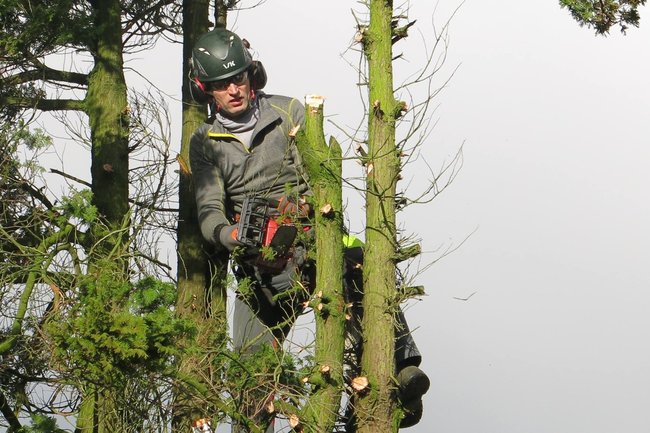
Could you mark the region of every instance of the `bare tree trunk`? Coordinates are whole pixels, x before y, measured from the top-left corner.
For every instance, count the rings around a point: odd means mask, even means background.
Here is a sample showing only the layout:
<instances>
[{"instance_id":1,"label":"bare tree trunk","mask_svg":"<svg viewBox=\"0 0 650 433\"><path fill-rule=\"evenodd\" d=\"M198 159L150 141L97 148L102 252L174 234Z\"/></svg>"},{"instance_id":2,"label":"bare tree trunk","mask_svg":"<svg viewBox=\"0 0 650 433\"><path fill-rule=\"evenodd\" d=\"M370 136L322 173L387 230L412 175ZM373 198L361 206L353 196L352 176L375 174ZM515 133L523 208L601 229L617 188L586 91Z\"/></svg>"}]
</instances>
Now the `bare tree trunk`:
<instances>
[{"instance_id":1,"label":"bare tree trunk","mask_svg":"<svg viewBox=\"0 0 650 433\"><path fill-rule=\"evenodd\" d=\"M197 318L197 323L206 317L205 290L209 280L208 275L207 258L203 240L199 227L194 192L189 164L189 144L192 133L207 119L206 106L195 103L190 93L188 77L190 68L189 61L194 43L198 37L208 30L208 12L209 0L194 1L186 0L183 7L183 41L182 126L181 149L178 159L180 164L179 208L179 218L177 230L178 275L178 301L177 306L179 314Z\"/></svg>"},{"instance_id":2,"label":"bare tree trunk","mask_svg":"<svg viewBox=\"0 0 650 433\"><path fill-rule=\"evenodd\" d=\"M316 389L305 408L305 427L308 432L330 433L333 429L336 421L337 410L340 404L343 386L343 357L345 330L346 308L343 291L343 248L342 235L343 219L342 190L342 155L339 143L332 138L328 147L323 132L323 99L319 97L308 97L306 104L305 134L299 135L298 147L310 179L311 189L314 195L316 244L316 295L312 302L315 314L316 332L315 370L309 380Z\"/></svg>"},{"instance_id":3,"label":"bare tree trunk","mask_svg":"<svg viewBox=\"0 0 650 433\"><path fill-rule=\"evenodd\" d=\"M399 111L398 104L394 97L393 88L391 28L392 12L392 0L370 0L370 23L363 41L365 55L368 61L369 79L369 100L370 104L366 192L366 245L365 249L363 319L364 348L361 365L370 382L370 392L360 399L357 411L359 433L385 433L397 431L399 421L395 412L394 356L396 293L395 256L396 246L395 201L396 183L399 175L400 163L395 144L395 116Z\"/></svg>"},{"instance_id":4,"label":"bare tree trunk","mask_svg":"<svg viewBox=\"0 0 650 433\"><path fill-rule=\"evenodd\" d=\"M121 227L124 218L128 211L128 161L129 117L127 97L127 88L123 70L124 63L123 56L120 1L115 0L110 1L92 2L97 37L94 48L94 68L90 75L85 102L85 111L89 118L92 146L92 159L91 168L93 200L98 209L112 228Z\"/></svg>"}]
</instances>

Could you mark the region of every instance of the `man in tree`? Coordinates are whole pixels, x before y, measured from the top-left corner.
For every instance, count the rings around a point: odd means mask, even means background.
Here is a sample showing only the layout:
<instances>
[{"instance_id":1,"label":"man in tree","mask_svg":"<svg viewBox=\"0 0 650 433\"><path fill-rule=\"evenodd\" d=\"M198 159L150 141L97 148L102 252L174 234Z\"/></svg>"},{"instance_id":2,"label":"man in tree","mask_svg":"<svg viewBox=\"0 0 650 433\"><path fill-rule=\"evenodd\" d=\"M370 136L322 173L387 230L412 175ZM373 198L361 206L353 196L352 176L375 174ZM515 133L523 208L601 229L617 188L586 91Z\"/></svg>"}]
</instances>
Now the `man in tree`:
<instances>
[{"instance_id":1,"label":"man in tree","mask_svg":"<svg viewBox=\"0 0 650 433\"><path fill-rule=\"evenodd\" d=\"M254 323L258 318L278 342L282 341L302 309L302 303L313 292L314 266L307 256L310 240L309 218L311 210L304 198L310 194L308 178L294 142L295 131L304 123L304 106L294 98L266 94L260 90L266 85L266 73L260 61L253 61L246 42L228 30L218 28L199 38L193 50L191 84L194 97L198 102L210 104L212 116L193 135L190 145L190 163L195 187L199 222L204 238L218 249L226 249L234 255L234 271L239 283L238 297L246 303L236 301L234 316L235 346L242 347L253 333L242 330L262 329ZM418 422L422 414L422 396L429 388L429 379L418 367L421 357L400 311L397 315L396 350L397 380L403 405L409 413L402 421L402 427L408 427ZM358 249L349 249L348 263L353 262ZM358 279L350 277L352 265L346 279L360 287Z\"/></svg>"}]
</instances>

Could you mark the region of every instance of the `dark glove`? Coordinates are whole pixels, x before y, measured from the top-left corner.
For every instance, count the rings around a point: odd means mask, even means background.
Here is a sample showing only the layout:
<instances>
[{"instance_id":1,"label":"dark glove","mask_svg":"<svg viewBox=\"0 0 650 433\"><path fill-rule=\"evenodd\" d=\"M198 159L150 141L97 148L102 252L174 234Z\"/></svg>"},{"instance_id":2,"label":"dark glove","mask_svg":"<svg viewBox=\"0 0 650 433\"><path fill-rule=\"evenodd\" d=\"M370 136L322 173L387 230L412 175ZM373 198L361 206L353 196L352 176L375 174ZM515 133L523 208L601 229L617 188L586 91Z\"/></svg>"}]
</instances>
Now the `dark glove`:
<instances>
[{"instance_id":1,"label":"dark glove","mask_svg":"<svg viewBox=\"0 0 650 433\"><path fill-rule=\"evenodd\" d=\"M231 252L237 247L244 245L237 240L237 236L238 232L237 228L237 224L233 225L229 225L221 224L216 227L214 231L214 239L216 243L221 245Z\"/></svg>"}]
</instances>

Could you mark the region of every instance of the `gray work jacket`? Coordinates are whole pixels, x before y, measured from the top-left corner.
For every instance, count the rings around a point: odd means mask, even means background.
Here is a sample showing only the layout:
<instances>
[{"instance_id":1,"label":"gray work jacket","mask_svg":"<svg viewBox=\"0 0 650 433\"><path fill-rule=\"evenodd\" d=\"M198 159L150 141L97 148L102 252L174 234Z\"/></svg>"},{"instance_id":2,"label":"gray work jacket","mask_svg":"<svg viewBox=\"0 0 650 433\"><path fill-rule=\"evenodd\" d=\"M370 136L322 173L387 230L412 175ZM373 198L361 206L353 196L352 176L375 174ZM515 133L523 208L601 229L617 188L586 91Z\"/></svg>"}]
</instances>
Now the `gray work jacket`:
<instances>
[{"instance_id":1,"label":"gray work jacket","mask_svg":"<svg viewBox=\"0 0 650 433\"><path fill-rule=\"evenodd\" d=\"M252 136L249 149L233 134L228 131L216 120L211 124L206 123L197 129L190 140L190 165L196 197L199 223L203 237L213 244L218 242L214 235L215 228L219 225L233 223L232 219L235 213L239 213L245 196L254 195L277 199L288 193L302 195L308 191L307 179L302 162L293 139L288 135L294 127L304 125L304 106L298 101L292 98L258 92L260 115Z\"/></svg>"}]
</instances>

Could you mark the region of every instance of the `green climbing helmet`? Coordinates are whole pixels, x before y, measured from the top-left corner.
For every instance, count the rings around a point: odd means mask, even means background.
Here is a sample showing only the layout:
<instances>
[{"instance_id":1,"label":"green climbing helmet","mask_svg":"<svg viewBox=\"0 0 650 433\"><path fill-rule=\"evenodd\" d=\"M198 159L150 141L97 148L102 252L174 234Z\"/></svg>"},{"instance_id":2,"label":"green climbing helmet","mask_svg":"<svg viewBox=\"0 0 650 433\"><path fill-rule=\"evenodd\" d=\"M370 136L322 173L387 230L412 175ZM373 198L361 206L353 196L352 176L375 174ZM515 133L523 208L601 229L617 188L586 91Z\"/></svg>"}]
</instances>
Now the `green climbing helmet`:
<instances>
[{"instance_id":1,"label":"green climbing helmet","mask_svg":"<svg viewBox=\"0 0 650 433\"><path fill-rule=\"evenodd\" d=\"M192 53L192 72L193 78L201 82L207 82L226 79L246 70L250 67L253 62L251 55L241 38L234 33L223 28L217 28L205 34L199 38L194 47Z\"/></svg>"}]
</instances>

